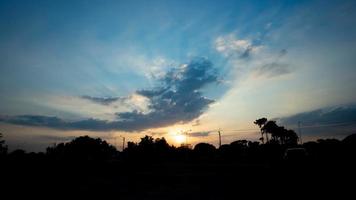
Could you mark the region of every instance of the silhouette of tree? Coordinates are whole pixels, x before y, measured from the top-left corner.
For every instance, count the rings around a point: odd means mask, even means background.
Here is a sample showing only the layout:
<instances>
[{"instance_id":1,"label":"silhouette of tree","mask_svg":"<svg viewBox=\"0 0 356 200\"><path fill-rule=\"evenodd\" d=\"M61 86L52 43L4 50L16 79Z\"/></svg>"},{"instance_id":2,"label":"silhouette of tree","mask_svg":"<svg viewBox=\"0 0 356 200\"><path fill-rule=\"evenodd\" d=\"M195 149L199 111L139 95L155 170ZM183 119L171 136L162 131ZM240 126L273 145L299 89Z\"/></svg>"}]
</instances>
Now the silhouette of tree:
<instances>
[{"instance_id":1,"label":"silhouette of tree","mask_svg":"<svg viewBox=\"0 0 356 200\"><path fill-rule=\"evenodd\" d=\"M20 161L24 161L26 156L26 152L24 150L20 149L17 149L13 151L9 154L10 159L17 162Z\"/></svg>"},{"instance_id":2,"label":"silhouette of tree","mask_svg":"<svg viewBox=\"0 0 356 200\"><path fill-rule=\"evenodd\" d=\"M342 140L342 144L344 145L344 160L350 164L347 165L352 166L356 166L356 146L356 134L352 134L346 137Z\"/></svg>"},{"instance_id":3,"label":"silhouette of tree","mask_svg":"<svg viewBox=\"0 0 356 200\"><path fill-rule=\"evenodd\" d=\"M79 191L81 195L96 192L111 192L116 194L119 188L123 198L130 199L152 197L152 199L163 199L170 196L175 187L184 190L183 196L176 196L180 199L192 194L194 198L208 199L213 197L219 199L224 199L236 193L236 184L243 185L249 188L259 182L262 187L268 187L269 192L277 188L285 188L273 183L280 182L287 187L292 187L289 183L299 179L305 183L309 182L316 183L314 179L322 182L330 177L349 177L354 172L356 153L356 134L350 135L341 141L334 139L323 139L312 142L306 142L299 147L291 146L297 143L298 138L295 132L277 124L273 121L267 121L259 126L265 135L269 134L271 140L261 146L259 142L239 140L220 146L218 150L213 145L206 143L199 143L192 149L185 146L177 148L169 145L164 138L154 138L150 136L143 136L139 142L129 142L123 153L120 162L65 162L69 161L105 161L118 158L116 149L104 141L86 136L76 138L69 142L47 147L47 154L35 153L28 153L19 149L7 154L1 162L1 166L7 167L1 178L5 178L2 182L8 184L17 191L37 191L39 187L44 191L55 191L59 188L63 188L63 191ZM225 187L231 187L229 195L223 196ZM212 189L218 191L217 196L211 196ZM5 145L0 134L0 147ZM201 187L199 194L195 193L197 186ZM140 194L131 198L132 191ZM208 196L201 196L200 191L203 191ZM52 179L54 171L56 178ZM337 184L343 182L338 180ZM131 160L138 161L132 163Z\"/></svg>"},{"instance_id":4,"label":"silhouette of tree","mask_svg":"<svg viewBox=\"0 0 356 200\"><path fill-rule=\"evenodd\" d=\"M139 142L139 146L145 147L149 147L153 145L154 143L154 138L152 136L148 136L146 135L145 137L141 138L141 141Z\"/></svg>"},{"instance_id":5,"label":"silhouette of tree","mask_svg":"<svg viewBox=\"0 0 356 200\"><path fill-rule=\"evenodd\" d=\"M277 134L279 133L277 133L279 128L275 121L269 121L267 122L261 127L261 131L266 135L267 141L268 142L270 142L268 139L268 134L271 134L271 138L273 139L270 139L275 141L271 141L274 142L276 141Z\"/></svg>"},{"instance_id":6,"label":"silhouette of tree","mask_svg":"<svg viewBox=\"0 0 356 200\"><path fill-rule=\"evenodd\" d=\"M213 158L214 154L216 150L215 146L211 145L213 144L203 143L198 143L194 148L193 150L196 156L201 159L209 159Z\"/></svg>"},{"instance_id":7,"label":"silhouette of tree","mask_svg":"<svg viewBox=\"0 0 356 200\"><path fill-rule=\"evenodd\" d=\"M3 136L2 132L1 134L0 132L0 155L6 155L7 153L8 148L7 147L5 144L5 140L2 140Z\"/></svg>"},{"instance_id":8,"label":"silhouette of tree","mask_svg":"<svg viewBox=\"0 0 356 200\"><path fill-rule=\"evenodd\" d=\"M154 143L156 147L157 150L160 151L167 151L170 147L170 146L167 142L164 137L160 138L156 138Z\"/></svg>"},{"instance_id":9,"label":"silhouette of tree","mask_svg":"<svg viewBox=\"0 0 356 200\"><path fill-rule=\"evenodd\" d=\"M299 137L298 136L295 132L296 131L290 130L286 130L285 135L286 133L285 139L285 143L289 145L296 145L298 142Z\"/></svg>"},{"instance_id":10,"label":"silhouette of tree","mask_svg":"<svg viewBox=\"0 0 356 200\"><path fill-rule=\"evenodd\" d=\"M232 152L233 153L235 158L241 159L246 156L246 152L248 147L248 141L246 140L239 140L235 141L231 143L230 144L230 148Z\"/></svg>"},{"instance_id":11,"label":"silhouette of tree","mask_svg":"<svg viewBox=\"0 0 356 200\"><path fill-rule=\"evenodd\" d=\"M280 144L285 145L283 144L290 145L296 145L298 140L298 136L297 135L293 130L289 130L282 126L278 126L275 121L268 121L262 125L262 122L258 123L260 122L254 123L260 126L261 132L267 136L268 139L268 134L271 134L271 141L268 141L268 143L273 143Z\"/></svg>"},{"instance_id":12,"label":"silhouette of tree","mask_svg":"<svg viewBox=\"0 0 356 200\"><path fill-rule=\"evenodd\" d=\"M229 144L224 144L220 146L218 150L218 153L219 157L223 159L224 160L230 160L232 156L231 148Z\"/></svg>"},{"instance_id":13,"label":"silhouette of tree","mask_svg":"<svg viewBox=\"0 0 356 200\"><path fill-rule=\"evenodd\" d=\"M128 156L128 159L134 161L141 161L148 162L162 160L160 161L169 159L169 157L173 148L167 142L164 137L155 139L151 136L147 136L147 135L140 139L142 140L137 144L132 142L128 142L128 146L125 150L125 155Z\"/></svg>"},{"instance_id":14,"label":"silhouette of tree","mask_svg":"<svg viewBox=\"0 0 356 200\"><path fill-rule=\"evenodd\" d=\"M129 149L133 149L137 148L137 143L132 142L128 142L127 147ZM126 149L125 148L125 150L126 150Z\"/></svg>"},{"instance_id":15,"label":"silhouette of tree","mask_svg":"<svg viewBox=\"0 0 356 200\"><path fill-rule=\"evenodd\" d=\"M197 143L199 144L195 145L194 150L195 152L199 152L204 154L206 153L210 153L215 151L216 150L215 146L211 145L213 144L205 143Z\"/></svg>"},{"instance_id":16,"label":"silhouette of tree","mask_svg":"<svg viewBox=\"0 0 356 200\"><path fill-rule=\"evenodd\" d=\"M157 158L155 159L160 160L166 160L170 159L172 149L173 149L167 142L164 137L160 138L155 139L154 146L154 150L156 154Z\"/></svg>"},{"instance_id":17,"label":"silhouette of tree","mask_svg":"<svg viewBox=\"0 0 356 200\"><path fill-rule=\"evenodd\" d=\"M47 148L47 155L54 158L59 159L71 160L80 161L94 161L107 160L111 159L117 155L117 151L116 148L104 141L99 138L94 139L88 136L82 136L74 139L70 142L66 143L61 143Z\"/></svg>"},{"instance_id":18,"label":"silhouette of tree","mask_svg":"<svg viewBox=\"0 0 356 200\"><path fill-rule=\"evenodd\" d=\"M342 142L346 144L346 145L355 146L356 148L356 134L352 134L348 136L343 139Z\"/></svg>"},{"instance_id":19,"label":"silhouette of tree","mask_svg":"<svg viewBox=\"0 0 356 200\"><path fill-rule=\"evenodd\" d=\"M262 126L264 126L267 121L267 118L262 118L255 120L254 124L258 125L261 130ZM264 145L264 134L262 130L261 131L261 137L260 139ZM268 138L266 135L267 138L266 139L268 143Z\"/></svg>"}]
</instances>

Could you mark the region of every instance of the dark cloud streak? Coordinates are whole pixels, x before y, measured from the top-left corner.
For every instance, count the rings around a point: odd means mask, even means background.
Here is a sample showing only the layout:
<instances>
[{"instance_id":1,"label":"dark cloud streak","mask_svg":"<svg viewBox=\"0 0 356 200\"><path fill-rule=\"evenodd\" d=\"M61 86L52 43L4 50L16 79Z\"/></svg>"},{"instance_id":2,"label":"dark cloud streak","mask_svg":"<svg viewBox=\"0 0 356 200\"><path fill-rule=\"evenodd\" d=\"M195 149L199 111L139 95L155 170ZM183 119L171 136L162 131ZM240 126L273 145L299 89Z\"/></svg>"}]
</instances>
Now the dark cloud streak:
<instances>
[{"instance_id":1,"label":"dark cloud streak","mask_svg":"<svg viewBox=\"0 0 356 200\"><path fill-rule=\"evenodd\" d=\"M205 137L209 136L211 132L214 132L212 131L205 131L201 132L193 132L189 134L189 136L196 137Z\"/></svg>"},{"instance_id":2,"label":"dark cloud streak","mask_svg":"<svg viewBox=\"0 0 356 200\"><path fill-rule=\"evenodd\" d=\"M352 105L348 106L342 106L330 108L325 108L296 114L291 116L285 117L278 119L280 123L286 126L293 127L298 132L298 122L302 123L301 124L301 130L304 136L325 136L342 137L346 135L351 134L356 132L356 105Z\"/></svg>"},{"instance_id":3,"label":"dark cloud streak","mask_svg":"<svg viewBox=\"0 0 356 200\"><path fill-rule=\"evenodd\" d=\"M290 64L287 64L279 61L281 58L285 56L288 52L286 49L282 49L279 53L278 55L273 62L267 63L255 69L255 74L259 77L264 77L271 78L276 77L287 74L291 73L292 71Z\"/></svg>"},{"instance_id":4,"label":"dark cloud streak","mask_svg":"<svg viewBox=\"0 0 356 200\"><path fill-rule=\"evenodd\" d=\"M83 99L85 99L95 103L98 103L104 105L108 105L120 99L119 97L94 97L85 95L80 97Z\"/></svg>"},{"instance_id":5,"label":"dark cloud streak","mask_svg":"<svg viewBox=\"0 0 356 200\"><path fill-rule=\"evenodd\" d=\"M256 70L256 75L258 76L262 76L270 78L279 76L291 73L290 65L281 63L274 62L272 63L266 64Z\"/></svg>"},{"instance_id":6,"label":"dark cloud streak","mask_svg":"<svg viewBox=\"0 0 356 200\"><path fill-rule=\"evenodd\" d=\"M346 107L341 107L329 108L319 109L307 112L305 112L279 119L282 123L290 125L291 124L297 124L299 120L300 121L305 125L311 126L312 125L325 125L329 124L346 123L355 123L356 125L356 106L344 106Z\"/></svg>"}]
</instances>

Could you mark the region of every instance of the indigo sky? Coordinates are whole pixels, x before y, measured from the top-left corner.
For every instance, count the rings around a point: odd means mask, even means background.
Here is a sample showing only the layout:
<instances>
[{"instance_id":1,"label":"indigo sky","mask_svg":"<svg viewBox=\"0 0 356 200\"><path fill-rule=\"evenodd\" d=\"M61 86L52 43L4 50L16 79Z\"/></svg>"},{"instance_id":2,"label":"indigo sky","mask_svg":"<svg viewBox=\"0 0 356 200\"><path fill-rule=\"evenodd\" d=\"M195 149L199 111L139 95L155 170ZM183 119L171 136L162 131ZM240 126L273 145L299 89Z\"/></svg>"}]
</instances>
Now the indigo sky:
<instances>
[{"instance_id":1,"label":"indigo sky","mask_svg":"<svg viewBox=\"0 0 356 200\"><path fill-rule=\"evenodd\" d=\"M237 139L258 139L258 130L252 122L259 117L275 119L289 128L295 128L299 120L302 124L302 131L306 140L318 137L330 137L341 138L356 131L356 11L356 3L352 1L226 1L191 0L167 1L36 1L0 1L0 128L10 148L24 148L30 151L40 151L50 144L64 141L83 134L104 138L115 144L117 136L123 135L133 142L145 134L163 137L174 143L174 135L190 130L190 143L209 142L216 144L216 131L220 128L223 134L223 142L228 143Z\"/></svg>"}]
</instances>

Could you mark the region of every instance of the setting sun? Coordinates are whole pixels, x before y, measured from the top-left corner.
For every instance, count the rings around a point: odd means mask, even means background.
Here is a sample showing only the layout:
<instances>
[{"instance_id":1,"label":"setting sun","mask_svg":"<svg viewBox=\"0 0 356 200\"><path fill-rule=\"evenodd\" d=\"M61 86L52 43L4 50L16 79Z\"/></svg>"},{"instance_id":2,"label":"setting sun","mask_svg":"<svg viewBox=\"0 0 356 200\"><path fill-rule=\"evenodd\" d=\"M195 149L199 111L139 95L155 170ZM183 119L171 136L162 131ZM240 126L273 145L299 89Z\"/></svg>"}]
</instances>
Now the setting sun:
<instances>
[{"instance_id":1,"label":"setting sun","mask_svg":"<svg viewBox=\"0 0 356 200\"><path fill-rule=\"evenodd\" d=\"M174 134L174 139L176 143L180 144L185 143L186 137L185 135L180 134L176 134L175 136Z\"/></svg>"},{"instance_id":2,"label":"setting sun","mask_svg":"<svg viewBox=\"0 0 356 200\"><path fill-rule=\"evenodd\" d=\"M176 127L172 127L174 128L170 128L170 131L169 129L168 134L171 138L173 142L180 145L181 144L185 143L186 141L186 136L182 130L183 129Z\"/></svg>"}]
</instances>

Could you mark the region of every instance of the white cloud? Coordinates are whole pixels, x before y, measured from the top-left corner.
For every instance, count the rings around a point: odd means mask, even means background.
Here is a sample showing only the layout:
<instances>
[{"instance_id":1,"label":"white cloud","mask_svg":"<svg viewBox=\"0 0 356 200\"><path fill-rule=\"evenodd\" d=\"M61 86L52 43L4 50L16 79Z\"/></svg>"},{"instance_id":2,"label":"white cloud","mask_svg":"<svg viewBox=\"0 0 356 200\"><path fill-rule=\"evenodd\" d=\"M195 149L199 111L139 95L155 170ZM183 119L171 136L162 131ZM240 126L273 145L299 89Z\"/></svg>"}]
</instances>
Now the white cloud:
<instances>
[{"instance_id":1,"label":"white cloud","mask_svg":"<svg viewBox=\"0 0 356 200\"><path fill-rule=\"evenodd\" d=\"M253 43L255 43L253 39L238 38L235 34L229 34L220 36L215 39L214 47L216 51L226 58L233 72L235 81L239 81L248 79L273 78L288 74L292 72L291 66L285 58L287 54L287 49L273 49L268 46L264 45L258 45ZM258 40L259 38L255 39Z\"/></svg>"},{"instance_id":2,"label":"white cloud","mask_svg":"<svg viewBox=\"0 0 356 200\"><path fill-rule=\"evenodd\" d=\"M233 56L236 55L242 57L247 56L247 57L251 54L255 54L262 49L263 46L259 45L254 45L251 40L247 39L237 39L235 35L231 34L224 36L219 36L215 41L215 49L220 53L227 57Z\"/></svg>"}]
</instances>

